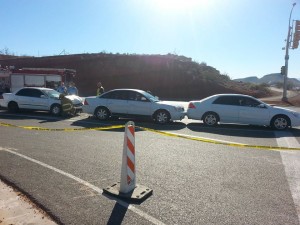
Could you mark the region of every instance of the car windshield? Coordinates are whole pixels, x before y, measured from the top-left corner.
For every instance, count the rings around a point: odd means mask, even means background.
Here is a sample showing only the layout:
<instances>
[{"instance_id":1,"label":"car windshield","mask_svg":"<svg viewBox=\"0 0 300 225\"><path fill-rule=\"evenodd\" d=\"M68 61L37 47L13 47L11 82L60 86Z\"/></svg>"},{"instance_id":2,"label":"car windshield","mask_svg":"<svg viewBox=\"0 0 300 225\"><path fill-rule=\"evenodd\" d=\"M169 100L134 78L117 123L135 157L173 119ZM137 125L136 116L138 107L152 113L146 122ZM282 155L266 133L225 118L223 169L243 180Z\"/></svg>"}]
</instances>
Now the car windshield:
<instances>
[{"instance_id":1,"label":"car windshield","mask_svg":"<svg viewBox=\"0 0 300 225\"><path fill-rule=\"evenodd\" d=\"M60 93L54 90L43 90L46 95L47 95L51 98L57 98L58 100Z\"/></svg>"},{"instance_id":2,"label":"car windshield","mask_svg":"<svg viewBox=\"0 0 300 225\"><path fill-rule=\"evenodd\" d=\"M154 96L148 92L142 92L143 95L148 99L153 102L158 102L159 100L157 96Z\"/></svg>"}]
</instances>

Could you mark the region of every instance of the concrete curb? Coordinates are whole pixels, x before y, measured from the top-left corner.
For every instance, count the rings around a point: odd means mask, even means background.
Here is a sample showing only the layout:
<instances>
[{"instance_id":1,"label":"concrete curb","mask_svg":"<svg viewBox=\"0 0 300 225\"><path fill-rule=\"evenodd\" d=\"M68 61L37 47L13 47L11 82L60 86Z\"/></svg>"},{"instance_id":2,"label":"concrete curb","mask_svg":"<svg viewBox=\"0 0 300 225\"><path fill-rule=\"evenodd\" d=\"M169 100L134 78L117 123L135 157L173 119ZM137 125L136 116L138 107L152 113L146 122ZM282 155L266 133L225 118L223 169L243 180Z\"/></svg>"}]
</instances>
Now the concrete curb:
<instances>
[{"instance_id":1,"label":"concrete curb","mask_svg":"<svg viewBox=\"0 0 300 225\"><path fill-rule=\"evenodd\" d=\"M22 193L15 190L0 180L0 225L21 224L28 224L51 225L55 225L58 223L53 222L49 216L45 212L40 209L25 196Z\"/></svg>"}]
</instances>

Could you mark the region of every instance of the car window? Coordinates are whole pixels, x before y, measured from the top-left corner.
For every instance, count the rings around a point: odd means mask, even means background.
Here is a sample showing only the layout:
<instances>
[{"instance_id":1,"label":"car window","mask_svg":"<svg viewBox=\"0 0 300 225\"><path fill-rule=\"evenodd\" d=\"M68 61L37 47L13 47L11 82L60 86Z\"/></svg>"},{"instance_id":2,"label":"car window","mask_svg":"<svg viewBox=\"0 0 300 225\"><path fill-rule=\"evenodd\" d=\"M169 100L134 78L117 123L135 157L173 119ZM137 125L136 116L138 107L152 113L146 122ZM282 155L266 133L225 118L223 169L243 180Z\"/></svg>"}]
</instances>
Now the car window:
<instances>
[{"instance_id":1,"label":"car window","mask_svg":"<svg viewBox=\"0 0 300 225\"><path fill-rule=\"evenodd\" d=\"M113 99L124 100L128 100L128 93L129 95L128 91L120 90L121 91L117 90L119 91L112 91L105 94L100 97L100 98Z\"/></svg>"},{"instance_id":2,"label":"car window","mask_svg":"<svg viewBox=\"0 0 300 225\"><path fill-rule=\"evenodd\" d=\"M145 98L146 97L147 100L145 101L158 102L159 100L157 96L153 96L151 93L147 92L142 92L142 94Z\"/></svg>"},{"instance_id":3,"label":"car window","mask_svg":"<svg viewBox=\"0 0 300 225\"><path fill-rule=\"evenodd\" d=\"M240 101L240 105L243 106L252 107L256 107L261 104L259 101L257 101L254 99L247 97L241 97L239 101Z\"/></svg>"},{"instance_id":4,"label":"car window","mask_svg":"<svg viewBox=\"0 0 300 225\"><path fill-rule=\"evenodd\" d=\"M214 104L229 105L240 105L239 100L240 99L236 96L221 96L217 98L213 103Z\"/></svg>"},{"instance_id":5,"label":"car window","mask_svg":"<svg viewBox=\"0 0 300 225\"><path fill-rule=\"evenodd\" d=\"M23 89L19 90L16 94L18 96L30 96L30 90L28 89Z\"/></svg>"},{"instance_id":6,"label":"car window","mask_svg":"<svg viewBox=\"0 0 300 225\"><path fill-rule=\"evenodd\" d=\"M44 90L45 94L51 98L59 98L60 93L54 90Z\"/></svg>"},{"instance_id":7,"label":"car window","mask_svg":"<svg viewBox=\"0 0 300 225\"><path fill-rule=\"evenodd\" d=\"M112 99L114 98L113 95L114 97L114 92L109 92L105 93L98 98Z\"/></svg>"},{"instance_id":8,"label":"car window","mask_svg":"<svg viewBox=\"0 0 300 225\"><path fill-rule=\"evenodd\" d=\"M42 95L46 95L41 91L36 89L32 89L31 92L31 97L35 97L40 98Z\"/></svg>"},{"instance_id":9,"label":"car window","mask_svg":"<svg viewBox=\"0 0 300 225\"><path fill-rule=\"evenodd\" d=\"M134 91L129 91L128 94L128 100L135 101L141 101L146 102L144 101L149 101L145 96L138 92Z\"/></svg>"},{"instance_id":10,"label":"car window","mask_svg":"<svg viewBox=\"0 0 300 225\"><path fill-rule=\"evenodd\" d=\"M34 97L41 97L41 95L45 94L39 90L35 89L25 88L27 89L23 89L17 92L16 95L19 96Z\"/></svg>"}]
</instances>

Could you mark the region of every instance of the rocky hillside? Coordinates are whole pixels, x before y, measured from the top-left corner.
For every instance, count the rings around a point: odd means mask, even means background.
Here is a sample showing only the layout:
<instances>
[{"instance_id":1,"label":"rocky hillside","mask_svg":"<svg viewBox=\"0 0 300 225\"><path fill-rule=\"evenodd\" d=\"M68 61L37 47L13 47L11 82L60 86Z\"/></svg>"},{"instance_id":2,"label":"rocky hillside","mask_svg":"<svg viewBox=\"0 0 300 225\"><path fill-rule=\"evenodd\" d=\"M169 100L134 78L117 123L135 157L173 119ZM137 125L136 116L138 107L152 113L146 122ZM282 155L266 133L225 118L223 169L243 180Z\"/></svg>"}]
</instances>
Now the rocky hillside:
<instances>
[{"instance_id":1,"label":"rocky hillside","mask_svg":"<svg viewBox=\"0 0 300 225\"><path fill-rule=\"evenodd\" d=\"M266 75L261 78L254 77L250 77L239 79L235 79L235 81L247 82L251 83L260 84L266 83L265 84L273 85L277 83L283 83L283 76L279 73L274 73ZM299 87L300 87L300 82L298 79L294 78L288 78L288 81L294 84L294 86Z\"/></svg>"},{"instance_id":2,"label":"rocky hillside","mask_svg":"<svg viewBox=\"0 0 300 225\"><path fill-rule=\"evenodd\" d=\"M214 68L203 63L199 64L186 57L168 54L169 55L133 55L103 54L82 54L61 56L41 57L18 57L5 59L1 58L0 63L2 67L7 66L14 66L17 68L29 67L44 68L63 68L74 69L78 72L74 80L81 96L88 96L96 94L96 84L101 81L106 91L111 89L120 88L134 88L148 90L163 99L185 100L198 99L203 98L216 93L244 93L259 97L267 95L256 89L251 88L247 85L242 83L231 81L226 75L221 75L219 71Z\"/></svg>"}]
</instances>

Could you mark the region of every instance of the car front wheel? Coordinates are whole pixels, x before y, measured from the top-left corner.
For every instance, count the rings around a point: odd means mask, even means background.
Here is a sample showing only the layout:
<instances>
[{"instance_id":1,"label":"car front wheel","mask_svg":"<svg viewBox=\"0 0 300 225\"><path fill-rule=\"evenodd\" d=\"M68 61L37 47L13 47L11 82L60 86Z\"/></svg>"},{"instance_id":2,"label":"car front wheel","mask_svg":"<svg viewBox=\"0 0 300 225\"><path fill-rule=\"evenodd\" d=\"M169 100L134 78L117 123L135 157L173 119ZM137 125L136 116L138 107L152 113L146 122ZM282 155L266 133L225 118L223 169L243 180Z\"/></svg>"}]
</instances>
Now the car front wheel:
<instances>
[{"instance_id":1,"label":"car front wheel","mask_svg":"<svg viewBox=\"0 0 300 225\"><path fill-rule=\"evenodd\" d=\"M219 120L219 118L217 114L213 112L207 112L209 113L205 113L205 115L203 117L203 123L208 126L216 126L218 124Z\"/></svg>"},{"instance_id":2,"label":"car front wheel","mask_svg":"<svg viewBox=\"0 0 300 225\"><path fill-rule=\"evenodd\" d=\"M272 120L271 123L271 127L274 129L279 130L283 130L287 129L290 125L290 121L288 117L283 115L277 115L279 116L275 116Z\"/></svg>"},{"instance_id":3,"label":"car front wheel","mask_svg":"<svg viewBox=\"0 0 300 225\"><path fill-rule=\"evenodd\" d=\"M154 120L158 123L161 124L165 124L169 122L170 120L170 116L169 112L168 112L165 110L160 110L156 112L154 116Z\"/></svg>"},{"instance_id":4,"label":"car front wheel","mask_svg":"<svg viewBox=\"0 0 300 225\"><path fill-rule=\"evenodd\" d=\"M60 115L62 110L61 111L61 106L57 104L53 104L55 105L51 106L50 113L55 116L59 116Z\"/></svg>"},{"instance_id":5,"label":"car front wheel","mask_svg":"<svg viewBox=\"0 0 300 225\"><path fill-rule=\"evenodd\" d=\"M103 107L98 107L100 108L97 108L95 112L95 116L100 120L107 120L109 118L110 114L108 110L109 109L107 109Z\"/></svg>"}]
</instances>

